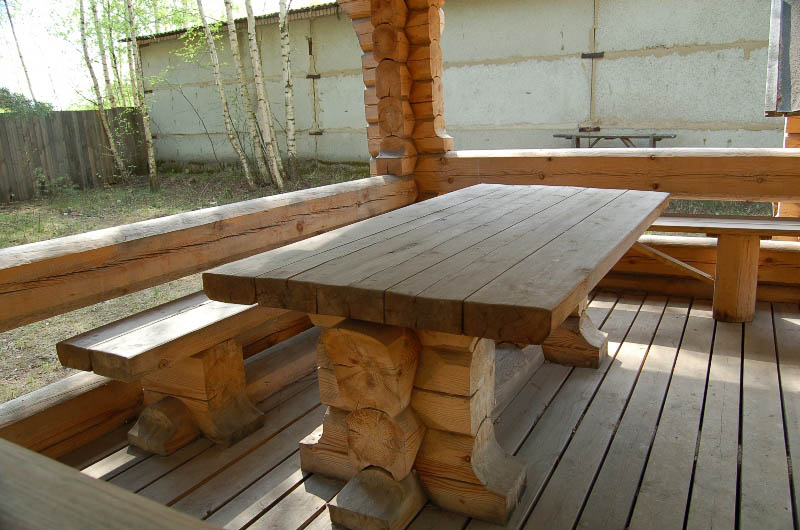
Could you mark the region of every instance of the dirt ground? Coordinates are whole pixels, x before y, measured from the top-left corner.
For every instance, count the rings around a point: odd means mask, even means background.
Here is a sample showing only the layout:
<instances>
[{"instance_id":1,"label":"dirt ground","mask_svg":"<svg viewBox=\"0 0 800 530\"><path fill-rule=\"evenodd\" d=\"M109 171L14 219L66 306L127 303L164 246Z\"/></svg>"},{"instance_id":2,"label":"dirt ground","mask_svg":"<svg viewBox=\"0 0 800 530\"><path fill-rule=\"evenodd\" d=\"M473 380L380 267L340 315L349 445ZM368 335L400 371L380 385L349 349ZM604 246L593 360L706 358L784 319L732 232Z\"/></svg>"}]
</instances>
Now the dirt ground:
<instances>
[{"instance_id":1,"label":"dirt ground","mask_svg":"<svg viewBox=\"0 0 800 530\"><path fill-rule=\"evenodd\" d=\"M0 248L25 244L207 207L231 203L273 194L278 191L270 186L249 191L239 175L223 172L178 172L161 174L162 190L156 194L150 194L145 178L93 190L60 189L45 197L31 201L0 205ZM55 344L61 340L201 289L201 275L197 274L5 332L0 334L0 402L4 402L49 384L74 372L60 366L55 351ZM288 191L368 177L368 166L360 164L324 164L311 162L301 165L299 182L289 183Z\"/></svg>"}]
</instances>

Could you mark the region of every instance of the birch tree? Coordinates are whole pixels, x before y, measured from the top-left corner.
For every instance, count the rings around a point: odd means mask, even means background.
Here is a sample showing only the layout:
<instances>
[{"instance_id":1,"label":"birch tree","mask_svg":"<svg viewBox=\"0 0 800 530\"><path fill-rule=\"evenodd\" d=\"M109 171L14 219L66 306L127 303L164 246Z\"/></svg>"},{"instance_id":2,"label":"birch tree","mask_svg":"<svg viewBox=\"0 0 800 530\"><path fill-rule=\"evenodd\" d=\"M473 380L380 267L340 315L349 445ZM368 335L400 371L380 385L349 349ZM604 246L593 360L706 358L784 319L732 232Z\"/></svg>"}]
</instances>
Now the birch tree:
<instances>
[{"instance_id":1,"label":"birch tree","mask_svg":"<svg viewBox=\"0 0 800 530\"><path fill-rule=\"evenodd\" d=\"M150 117L144 93L143 71L140 53L136 36L137 32L132 3L132 0L126 0L126 7L129 39L128 44L134 59L134 68L136 80L136 85L139 92L137 98L139 101L139 107L141 113L148 159L149 179L149 183L151 192L159 191L160 183L157 172L157 167L154 152L153 140L150 125Z\"/></svg>"},{"instance_id":2,"label":"birch tree","mask_svg":"<svg viewBox=\"0 0 800 530\"><path fill-rule=\"evenodd\" d=\"M223 118L229 140L242 165L246 181L251 188L255 188L249 164L237 136L234 134L231 116L220 73L219 62L213 36L208 25L201 0L197 0L197 4L200 17L209 50L210 57L212 62L214 77L220 99L223 113Z\"/></svg>"},{"instance_id":3,"label":"birch tree","mask_svg":"<svg viewBox=\"0 0 800 530\"><path fill-rule=\"evenodd\" d=\"M293 97L293 84L291 72L290 49L290 43L288 21L288 10L286 0L279 0L279 28L281 45L282 67L284 90L286 121L287 155L288 170L290 178L296 179L297 175L297 154L295 124Z\"/></svg>"},{"instance_id":4,"label":"birch tree","mask_svg":"<svg viewBox=\"0 0 800 530\"><path fill-rule=\"evenodd\" d=\"M265 83L264 81L260 55L256 34L255 20L250 0L245 0L250 55L254 76L254 83L256 90L258 106L258 112L263 139L266 149L271 172L274 180L279 189L283 190L284 186L283 179L283 168L277 143L276 135Z\"/></svg>"},{"instance_id":5,"label":"birch tree","mask_svg":"<svg viewBox=\"0 0 800 530\"><path fill-rule=\"evenodd\" d=\"M269 180L269 172L266 163L254 112L250 98L247 80L239 51L238 36L233 15L231 0L224 0L227 20L227 27L231 51L237 70L241 94L243 101L248 129L257 162L259 183L266 184Z\"/></svg>"},{"instance_id":6,"label":"birch tree","mask_svg":"<svg viewBox=\"0 0 800 530\"><path fill-rule=\"evenodd\" d=\"M5 7L9 23L21 64L28 86L31 96L32 102L37 103L32 87L32 85L23 57L14 26L8 3L8 0L3 0Z\"/></svg>"},{"instance_id":7,"label":"birch tree","mask_svg":"<svg viewBox=\"0 0 800 530\"><path fill-rule=\"evenodd\" d=\"M104 79L106 94L112 108L116 107L116 99L114 94L109 71L105 42L97 11L97 4L96 0L89 0L90 9L92 14L97 42Z\"/></svg>"},{"instance_id":8,"label":"birch tree","mask_svg":"<svg viewBox=\"0 0 800 530\"><path fill-rule=\"evenodd\" d=\"M122 77L119 68L119 62L117 56L116 41L114 37L114 13L112 10L112 5L110 0L106 0L104 9L106 32L105 36L107 40L110 61L112 70L114 74L116 86L121 106L127 106L126 98L123 89Z\"/></svg>"},{"instance_id":9,"label":"birch tree","mask_svg":"<svg viewBox=\"0 0 800 530\"><path fill-rule=\"evenodd\" d=\"M85 15L84 0L79 0L80 30L82 49L85 62L91 78L96 99L97 99L98 112L101 122L103 128L107 137L114 162L120 174L125 175L127 171L116 147L114 140L105 112L105 107L103 97L91 61L88 50Z\"/></svg>"}]
</instances>

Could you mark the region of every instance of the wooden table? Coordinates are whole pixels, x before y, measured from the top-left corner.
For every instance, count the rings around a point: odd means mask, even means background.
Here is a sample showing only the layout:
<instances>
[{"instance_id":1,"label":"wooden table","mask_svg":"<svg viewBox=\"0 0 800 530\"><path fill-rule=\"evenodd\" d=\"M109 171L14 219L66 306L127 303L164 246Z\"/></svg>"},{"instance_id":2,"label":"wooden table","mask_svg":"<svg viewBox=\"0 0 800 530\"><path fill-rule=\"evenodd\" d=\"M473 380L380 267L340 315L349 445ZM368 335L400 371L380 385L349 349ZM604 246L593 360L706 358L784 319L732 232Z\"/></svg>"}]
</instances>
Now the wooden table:
<instances>
[{"instance_id":1,"label":"wooden table","mask_svg":"<svg viewBox=\"0 0 800 530\"><path fill-rule=\"evenodd\" d=\"M494 397L494 341L542 345L548 359L595 367L605 353L605 338L580 311L587 295L667 206L667 193L549 186L514 186L482 183L211 270L203 275L204 288L210 299L305 311L324 330L318 350L320 400L329 406L322 428L301 443L302 468L350 480L330 506L331 519L350 528L368 528L367 520L400 529L428 499L447 509L496 523L506 521L525 482L525 463L505 454L496 443L489 415Z\"/></svg>"}]
</instances>

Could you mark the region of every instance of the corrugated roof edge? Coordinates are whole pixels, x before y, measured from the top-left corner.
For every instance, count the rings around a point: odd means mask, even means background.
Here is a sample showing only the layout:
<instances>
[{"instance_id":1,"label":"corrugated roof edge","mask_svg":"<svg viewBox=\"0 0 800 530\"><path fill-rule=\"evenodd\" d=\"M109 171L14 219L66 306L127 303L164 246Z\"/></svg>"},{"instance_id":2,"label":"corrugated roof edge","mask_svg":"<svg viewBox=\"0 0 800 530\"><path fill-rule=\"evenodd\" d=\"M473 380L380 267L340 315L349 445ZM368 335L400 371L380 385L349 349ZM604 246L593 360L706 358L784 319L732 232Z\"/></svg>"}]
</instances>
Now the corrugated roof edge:
<instances>
[{"instance_id":1,"label":"corrugated roof edge","mask_svg":"<svg viewBox=\"0 0 800 530\"><path fill-rule=\"evenodd\" d=\"M337 2L330 2L330 3L315 5L303 8L293 9L289 11L289 20L300 20L325 16L332 15L339 13L340 8ZM174 39L194 28L185 28L151 35L139 36L136 38L140 45L155 42ZM257 26L261 25L274 24L278 23L278 14L275 13L261 15L255 16ZM247 23L246 17L235 19L237 28L245 28Z\"/></svg>"}]
</instances>

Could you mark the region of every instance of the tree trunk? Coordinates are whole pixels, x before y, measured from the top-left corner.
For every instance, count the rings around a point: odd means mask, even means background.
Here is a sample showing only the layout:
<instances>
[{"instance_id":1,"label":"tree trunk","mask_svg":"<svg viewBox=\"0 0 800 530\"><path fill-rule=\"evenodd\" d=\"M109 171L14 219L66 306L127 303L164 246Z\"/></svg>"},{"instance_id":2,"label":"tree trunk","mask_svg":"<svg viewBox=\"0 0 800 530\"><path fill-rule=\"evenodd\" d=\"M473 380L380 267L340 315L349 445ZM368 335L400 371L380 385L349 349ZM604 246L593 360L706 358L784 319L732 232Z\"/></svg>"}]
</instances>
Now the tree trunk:
<instances>
[{"instance_id":1,"label":"tree trunk","mask_svg":"<svg viewBox=\"0 0 800 530\"><path fill-rule=\"evenodd\" d=\"M106 96L110 103L110 109L116 107L116 100L111 83L106 52L105 43L102 30L97 13L97 5L96 0L90 0L89 2L92 13L95 30L103 73L106 92Z\"/></svg>"},{"instance_id":2,"label":"tree trunk","mask_svg":"<svg viewBox=\"0 0 800 530\"><path fill-rule=\"evenodd\" d=\"M153 140L150 125L150 118L144 93L144 87L143 72L140 54L136 37L136 28L134 14L132 4L132 0L127 0L126 3L129 33L129 40L128 45L132 52L134 60L134 68L137 80L136 83L139 91L138 96L140 103L139 107L142 117L148 159L149 179L150 188L151 192L159 191L160 183L157 172L157 167L154 152Z\"/></svg>"},{"instance_id":3,"label":"tree trunk","mask_svg":"<svg viewBox=\"0 0 800 530\"><path fill-rule=\"evenodd\" d=\"M114 73L116 87L120 100L121 106L127 106L128 104L122 89L123 86L122 79L119 68L119 63L117 59L116 46L116 41L114 38L111 5L110 1L106 0L105 9L107 32L106 36L107 40L112 69Z\"/></svg>"},{"instance_id":4,"label":"tree trunk","mask_svg":"<svg viewBox=\"0 0 800 530\"><path fill-rule=\"evenodd\" d=\"M11 31L13 36L20 60L23 71L26 78L29 89L31 96L32 102L37 103L29 76L23 57L15 31L10 11L8 4L8 0L4 0L5 5Z\"/></svg>"},{"instance_id":5,"label":"tree trunk","mask_svg":"<svg viewBox=\"0 0 800 530\"><path fill-rule=\"evenodd\" d=\"M139 98L139 89L137 83L132 48L132 46L128 45L127 49L129 72L129 78L131 86L132 96L133 102L135 107L140 108L141 106ZM129 33L129 38L134 38L130 35Z\"/></svg>"},{"instance_id":6,"label":"tree trunk","mask_svg":"<svg viewBox=\"0 0 800 530\"><path fill-rule=\"evenodd\" d=\"M293 96L293 84L291 70L289 29L288 22L288 13L286 0L280 0L279 5L279 27L281 44L282 68L284 88L286 120L287 154L288 170L290 178L297 179L297 154Z\"/></svg>"},{"instance_id":7,"label":"tree trunk","mask_svg":"<svg viewBox=\"0 0 800 530\"><path fill-rule=\"evenodd\" d=\"M237 70L241 93L243 101L248 129L256 158L258 170L258 179L260 184L266 184L269 180L269 173L264 156L257 124L250 97L247 80L239 51L238 36L233 15L231 0L224 0L227 19L227 27L231 51Z\"/></svg>"},{"instance_id":8,"label":"tree trunk","mask_svg":"<svg viewBox=\"0 0 800 530\"><path fill-rule=\"evenodd\" d=\"M257 95L259 117L270 169L274 180L279 189L283 190L284 186L282 174L283 169L280 160L280 153L277 149L273 121L266 89L264 82L259 49L256 37L256 27L250 0L245 0L247 15L250 56L254 74L254 83Z\"/></svg>"},{"instance_id":9,"label":"tree trunk","mask_svg":"<svg viewBox=\"0 0 800 530\"><path fill-rule=\"evenodd\" d=\"M79 0L80 18L80 29L82 48L85 62L91 78L97 102L100 120L107 137L115 164L121 175L126 175L127 171L123 162L117 150L105 112L104 102L97 79L92 66L88 51L85 16L84 5L84 0Z\"/></svg>"},{"instance_id":10,"label":"tree trunk","mask_svg":"<svg viewBox=\"0 0 800 530\"><path fill-rule=\"evenodd\" d=\"M222 82L219 66L219 62L213 37L209 28L202 5L202 0L197 0L199 14L206 38L213 67L214 77L221 103L226 130L230 142L234 150L238 156L242 165L246 180L248 184L251 188L255 188L249 164L246 158L238 139L234 133L227 100Z\"/></svg>"}]
</instances>

